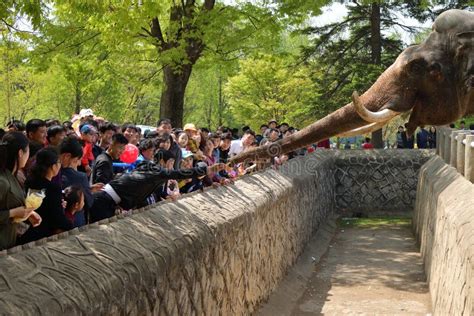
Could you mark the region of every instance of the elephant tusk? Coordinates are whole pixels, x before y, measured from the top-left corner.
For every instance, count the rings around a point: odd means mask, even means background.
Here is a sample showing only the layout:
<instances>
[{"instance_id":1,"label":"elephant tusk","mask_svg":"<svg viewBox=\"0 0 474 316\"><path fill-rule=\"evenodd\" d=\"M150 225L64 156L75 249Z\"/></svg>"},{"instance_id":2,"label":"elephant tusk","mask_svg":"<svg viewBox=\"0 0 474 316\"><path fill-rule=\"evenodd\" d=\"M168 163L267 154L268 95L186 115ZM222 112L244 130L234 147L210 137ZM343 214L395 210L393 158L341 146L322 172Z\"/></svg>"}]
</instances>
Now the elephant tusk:
<instances>
[{"instance_id":1,"label":"elephant tusk","mask_svg":"<svg viewBox=\"0 0 474 316\"><path fill-rule=\"evenodd\" d=\"M335 135L338 137L351 137L368 133L375 131L381 128L389 122L391 120L387 120L387 121L380 122L376 122L357 128Z\"/></svg>"},{"instance_id":2,"label":"elephant tusk","mask_svg":"<svg viewBox=\"0 0 474 316\"><path fill-rule=\"evenodd\" d=\"M383 122L387 121L400 114L399 112L394 111L390 109L384 109L377 112L373 112L367 109L360 101L358 93L355 90L352 95L353 104L357 112L361 118L370 123L374 123Z\"/></svg>"}]
</instances>

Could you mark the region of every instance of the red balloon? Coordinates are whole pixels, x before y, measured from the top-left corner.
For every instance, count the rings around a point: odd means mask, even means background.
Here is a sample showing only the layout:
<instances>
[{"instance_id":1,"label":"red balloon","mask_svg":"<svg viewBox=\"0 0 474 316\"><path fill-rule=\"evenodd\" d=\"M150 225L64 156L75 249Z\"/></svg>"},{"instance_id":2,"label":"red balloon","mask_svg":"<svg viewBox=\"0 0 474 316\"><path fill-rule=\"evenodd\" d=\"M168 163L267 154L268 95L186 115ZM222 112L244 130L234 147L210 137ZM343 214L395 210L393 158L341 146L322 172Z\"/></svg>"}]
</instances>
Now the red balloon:
<instances>
[{"instance_id":1,"label":"red balloon","mask_svg":"<svg viewBox=\"0 0 474 316\"><path fill-rule=\"evenodd\" d=\"M126 145L125 148L124 152L121 154L120 159L122 162L131 164L135 162L137 160L139 153L139 149L134 145L129 143L129 144Z\"/></svg>"}]
</instances>

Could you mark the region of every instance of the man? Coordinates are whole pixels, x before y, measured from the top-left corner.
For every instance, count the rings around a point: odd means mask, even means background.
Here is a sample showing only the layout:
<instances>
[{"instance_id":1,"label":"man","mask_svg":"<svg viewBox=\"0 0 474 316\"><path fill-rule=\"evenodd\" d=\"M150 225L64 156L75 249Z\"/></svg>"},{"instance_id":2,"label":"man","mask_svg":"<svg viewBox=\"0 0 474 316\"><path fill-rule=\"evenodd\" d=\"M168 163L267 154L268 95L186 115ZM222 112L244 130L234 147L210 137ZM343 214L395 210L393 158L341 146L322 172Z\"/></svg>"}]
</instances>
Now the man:
<instances>
[{"instance_id":1,"label":"man","mask_svg":"<svg viewBox=\"0 0 474 316\"><path fill-rule=\"evenodd\" d=\"M108 184L114 177L113 166L113 161L118 160L122 153L123 153L128 142L124 135L120 134L115 134L112 138L112 143L106 151L98 156L95 164L93 168L92 173L91 181L93 184L98 183Z\"/></svg>"},{"instance_id":2,"label":"man","mask_svg":"<svg viewBox=\"0 0 474 316\"><path fill-rule=\"evenodd\" d=\"M157 124L157 130L156 130L159 136L163 136L165 134L171 135L172 131L172 127L171 122L169 119L160 119ZM174 168L176 170L178 170L182 158L182 154L180 146L174 141L172 141L169 150L173 153L175 157Z\"/></svg>"},{"instance_id":3,"label":"man","mask_svg":"<svg viewBox=\"0 0 474 316\"><path fill-rule=\"evenodd\" d=\"M374 147L371 143L371 139L368 137L366 137L364 143L362 145L362 149L373 149Z\"/></svg>"},{"instance_id":4,"label":"man","mask_svg":"<svg viewBox=\"0 0 474 316\"><path fill-rule=\"evenodd\" d=\"M10 132L17 131L21 132L25 132L25 130L26 128L24 123L18 120L11 120L7 125L7 131Z\"/></svg>"},{"instance_id":5,"label":"man","mask_svg":"<svg viewBox=\"0 0 474 316\"><path fill-rule=\"evenodd\" d=\"M420 131L416 134L416 138L417 146L419 149L429 148L428 143L430 137L429 132L423 127L425 126L421 126L420 129Z\"/></svg>"},{"instance_id":6,"label":"man","mask_svg":"<svg viewBox=\"0 0 474 316\"><path fill-rule=\"evenodd\" d=\"M144 161L152 161L154 156L155 150L155 142L151 139L143 139L138 146L140 154L137 160L137 163Z\"/></svg>"},{"instance_id":7,"label":"man","mask_svg":"<svg viewBox=\"0 0 474 316\"><path fill-rule=\"evenodd\" d=\"M466 130L467 129L465 125L466 124L464 120L460 122L459 130Z\"/></svg>"},{"instance_id":8,"label":"man","mask_svg":"<svg viewBox=\"0 0 474 316\"><path fill-rule=\"evenodd\" d=\"M244 134L240 140L233 140L230 147L229 152L229 156L230 158L239 154L248 148L253 144L255 143L255 133L251 130L247 130Z\"/></svg>"},{"instance_id":9,"label":"man","mask_svg":"<svg viewBox=\"0 0 474 316\"><path fill-rule=\"evenodd\" d=\"M268 124L268 128L275 129L277 128L278 122L275 120L273 119L269 121Z\"/></svg>"},{"instance_id":10,"label":"man","mask_svg":"<svg viewBox=\"0 0 474 316\"><path fill-rule=\"evenodd\" d=\"M220 160L220 156L219 147L221 142L221 138L220 134L214 133L209 135L209 137L212 142L214 146L213 153L212 151L212 156L214 159L214 161L219 162Z\"/></svg>"},{"instance_id":11,"label":"man","mask_svg":"<svg viewBox=\"0 0 474 316\"><path fill-rule=\"evenodd\" d=\"M219 162L222 163L227 163L229 155L229 152L233 139L231 135L227 133L228 134L224 134L221 136L221 140L218 148L219 152Z\"/></svg>"},{"instance_id":12,"label":"man","mask_svg":"<svg viewBox=\"0 0 474 316\"><path fill-rule=\"evenodd\" d=\"M280 131L281 135L284 135L289 128L289 124L287 123L282 123L280 126Z\"/></svg>"},{"instance_id":13,"label":"man","mask_svg":"<svg viewBox=\"0 0 474 316\"><path fill-rule=\"evenodd\" d=\"M403 148L407 148L407 136L403 126L399 126L398 129L398 131L396 135L397 144L397 148L401 149Z\"/></svg>"},{"instance_id":14,"label":"man","mask_svg":"<svg viewBox=\"0 0 474 316\"><path fill-rule=\"evenodd\" d=\"M205 166L201 166L190 169L176 170L170 170L163 168L152 162L142 162L132 172L123 174L106 185L102 191L94 194L94 203L90 213L91 215L91 222L97 221L114 216L115 210L118 206L126 210L128 210L147 205L147 198L164 184L166 180L172 179L176 180L194 178L226 169L224 164L216 164L210 167Z\"/></svg>"},{"instance_id":15,"label":"man","mask_svg":"<svg viewBox=\"0 0 474 316\"><path fill-rule=\"evenodd\" d=\"M263 123L260 127L260 134L258 135L256 135L256 140L257 144L259 144L261 143L268 128L269 128L268 125L264 124Z\"/></svg>"},{"instance_id":16,"label":"man","mask_svg":"<svg viewBox=\"0 0 474 316\"><path fill-rule=\"evenodd\" d=\"M66 131L64 127L60 125L52 125L54 126L50 126L47 130L47 140L49 145L54 147L58 147L66 136Z\"/></svg>"},{"instance_id":17,"label":"man","mask_svg":"<svg viewBox=\"0 0 474 316\"><path fill-rule=\"evenodd\" d=\"M116 127L114 124L110 123L106 123L99 128L99 138L98 147L99 147L93 155L97 158L99 154L100 154L108 149L112 142L112 138L113 136L116 132ZM98 149L99 149L100 147L100 153Z\"/></svg>"},{"instance_id":18,"label":"man","mask_svg":"<svg viewBox=\"0 0 474 316\"><path fill-rule=\"evenodd\" d=\"M138 135L139 131L137 127L135 125L128 123L123 125L121 130L123 134L130 144L132 144L136 146L138 143L138 139L139 139Z\"/></svg>"},{"instance_id":19,"label":"man","mask_svg":"<svg viewBox=\"0 0 474 316\"><path fill-rule=\"evenodd\" d=\"M268 135L268 141L271 142L275 142L280 138L280 134L279 130L275 129L270 129L270 133Z\"/></svg>"},{"instance_id":20,"label":"man","mask_svg":"<svg viewBox=\"0 0 474 316\"><path fill-rule=\"evenodd\" d=\"M45 146L47 134L47 129L46 124L43 120L37 119L32 119L27 122L26 127L26 135L30 143L30 158L35 156L36 152Z\"/></svg>"},{"instance_id":21,"label":"man","mask_svg":"<svg viewBox=\"0 0 474 316\"><path fill-rule=\"evenodd\" d=\"M76 213L74 217L74 226L79 227L87 224L87 218L86 214L92 205L93 201L92 190L97 190L101 189L103 185L99 184L92 187L89 186L89 182L85 173L77 171L77 166L80 164L83 153L82 146L79 141L79 140L73 137L66 137L59 147L61 167L61 187L63 190L68 187L74 185L81 187L84 193L84 209Z\"/></svg>"}]
</instances>

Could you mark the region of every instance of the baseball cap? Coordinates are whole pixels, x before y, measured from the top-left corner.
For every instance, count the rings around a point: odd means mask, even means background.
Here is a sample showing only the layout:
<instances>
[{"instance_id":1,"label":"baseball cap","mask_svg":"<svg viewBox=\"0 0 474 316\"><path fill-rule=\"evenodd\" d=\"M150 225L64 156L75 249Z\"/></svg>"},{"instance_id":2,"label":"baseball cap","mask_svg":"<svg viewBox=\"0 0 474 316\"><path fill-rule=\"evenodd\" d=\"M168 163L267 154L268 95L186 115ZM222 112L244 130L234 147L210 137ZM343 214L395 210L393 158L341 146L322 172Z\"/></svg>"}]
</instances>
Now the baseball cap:
<instances>
[{"instance_id":1,"label":"baseball cap","mask_svg":"<svg viewBox=\"0 0 474 316\"><path fill-rule=\"evenodd\" d=\"M192 123L187 123L189 124L186 124L183 128L184 131L189 130L193 131L197 131L197 130L196 126Z\"/></svg>"},{"instance_id":2,"label":"baseball cap","mask_svg":"<svg viewBox=\"0 0 474 316\"><path fill-rule=\"evenodd\" d=\"M97 131L95 127L91 125L87 124L81 127L80 132L82 134L97 134Z\"/></svg>"},{"instance_id":3,"label":"baseball cap","mask_svg":"<svg viewBox=\"0 0 474 316\"><path fill-rule=\"evenodd\" d=\"M194 155L193 154L192 152L185 149L181 149L182 153L182 159L185 159Z\"/></svg>"},{"instance_id":4,"label":"baseball cap","mask_svg":"<svg viewBox=\"0 0 474 316\"><path fill-rule=\"evenodd\" d=\"M80 113L79 114L80 118L82 118L90 116L94 116L94 114L92 110L93 109L81 109Z\"/></svg>"}]
</instances>

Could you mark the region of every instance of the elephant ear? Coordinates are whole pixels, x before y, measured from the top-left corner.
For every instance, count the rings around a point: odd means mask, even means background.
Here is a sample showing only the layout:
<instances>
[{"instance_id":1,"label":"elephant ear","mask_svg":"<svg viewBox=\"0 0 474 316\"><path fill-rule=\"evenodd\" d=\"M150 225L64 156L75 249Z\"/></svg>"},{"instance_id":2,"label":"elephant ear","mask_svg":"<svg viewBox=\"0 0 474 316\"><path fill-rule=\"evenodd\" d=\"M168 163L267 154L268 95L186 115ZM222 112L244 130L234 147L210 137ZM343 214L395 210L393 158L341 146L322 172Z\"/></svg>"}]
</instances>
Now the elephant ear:
<instances>
[{"instance_id":1,"label":"elephant ear","mask_svg":"<svg viewBox=\"0 0 474 316\"><path fill-rule=\"evenodd\" d=\"M466 55L469 51L469 49L474 49L474 31L467 31L469 32L465 32L457 33L455 39L456 37L455 51L456 55L456 59L462 58L462 56Z\"/></svg>"},{"instance_id":2,"label":"elephant ear","mask_svg":"<svg viewBox=\"0 0 474 316\"><path fill-rule=\"evenodd\" d=\"M474 44L474 30L470 31L458 33L457 32L456 36L460 45L464 45L471 46L468 44Z\"/></svg>"}]
</instances>

